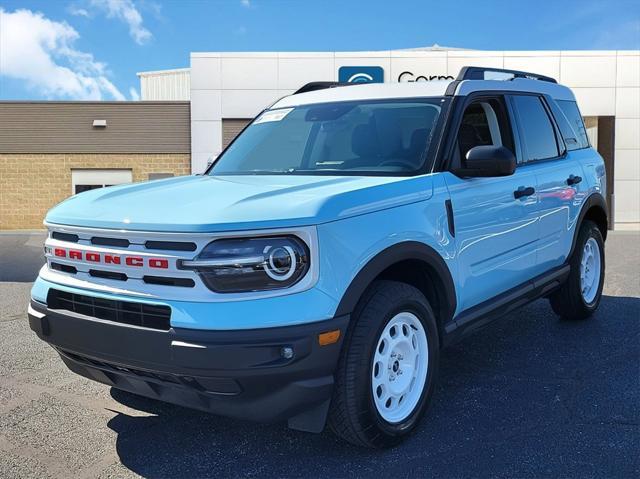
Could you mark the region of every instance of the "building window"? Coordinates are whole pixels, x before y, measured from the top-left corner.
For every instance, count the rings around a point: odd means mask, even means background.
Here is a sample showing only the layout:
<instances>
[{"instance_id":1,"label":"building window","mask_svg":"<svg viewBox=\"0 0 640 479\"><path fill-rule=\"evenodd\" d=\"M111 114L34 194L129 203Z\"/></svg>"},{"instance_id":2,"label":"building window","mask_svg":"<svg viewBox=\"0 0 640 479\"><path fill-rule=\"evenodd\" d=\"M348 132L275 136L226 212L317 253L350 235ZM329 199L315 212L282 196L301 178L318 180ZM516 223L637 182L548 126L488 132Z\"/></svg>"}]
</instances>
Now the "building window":
<instances>
[{"instance_id":1,"label":"building window","mask_svg":"<svg viewBox=\"0 0 640 479\"><path fill-rule=\"evenodd\" d=\"M164 173L160 172L162 173L149 173L148 178L150 180L154 180L170 178L174 176L174 174L172 173Z\"/></svg>"},{"instance_id":2,"label":"building window","mask_svg":"<svg viewBox=\"0 0 640 479\"><path fill-rule=\"evenodd\" d=\"M72 194L76 194L93 189L132 182L132 171L128 169L72 169Z\"/></svg>"}]
</instances>

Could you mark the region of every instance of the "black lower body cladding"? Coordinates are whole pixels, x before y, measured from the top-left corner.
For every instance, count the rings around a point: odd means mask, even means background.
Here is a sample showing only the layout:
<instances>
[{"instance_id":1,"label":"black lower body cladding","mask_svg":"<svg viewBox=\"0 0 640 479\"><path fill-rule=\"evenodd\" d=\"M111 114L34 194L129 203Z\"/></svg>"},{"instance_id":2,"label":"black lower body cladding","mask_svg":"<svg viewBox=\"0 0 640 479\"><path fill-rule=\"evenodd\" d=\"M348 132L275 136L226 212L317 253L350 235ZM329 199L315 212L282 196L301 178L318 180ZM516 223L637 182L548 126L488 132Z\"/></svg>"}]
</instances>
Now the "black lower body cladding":
<instances>
[{"instance_id":1,"label":"black lower body cladding","mask_svg":"<svg viewBox=\"0 0 640 479\"><path fill-rule=\"evenodd\" d=\"M214 331L171 328L168 332L96 319L66 311L49 309L46 305L32 301L29 316L30 328L42 339L55 348L69 369L83 376L132 393L226 416L263 422L288 421L293 428L315 431L322 429L333 388L333 376L349 316L309 324L256 330ZM317 335L337 329L341 331L338 342L321 347Z\"/></svg>"}]
</instances>

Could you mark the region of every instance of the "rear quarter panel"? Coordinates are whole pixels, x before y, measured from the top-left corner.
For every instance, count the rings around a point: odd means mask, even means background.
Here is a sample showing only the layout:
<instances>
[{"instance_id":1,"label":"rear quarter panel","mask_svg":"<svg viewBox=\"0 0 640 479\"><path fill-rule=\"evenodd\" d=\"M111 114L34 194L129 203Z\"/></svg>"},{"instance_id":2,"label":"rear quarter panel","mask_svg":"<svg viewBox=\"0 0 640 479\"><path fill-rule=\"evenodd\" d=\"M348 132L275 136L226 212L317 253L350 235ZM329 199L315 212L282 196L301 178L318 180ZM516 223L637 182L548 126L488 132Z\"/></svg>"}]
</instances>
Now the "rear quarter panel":
<instances>
[{"instance_id":1,"label":"rear quarter panel","mask_svg":"<svg viewBox=\"0 0 640 479\"><path fill-rule=\"evenodd\" d=\"M595 193L600 193L605 199L607 194L606 187L607 183L604 160L596 150L592 148L577 150L572 152L572 156L579 162L582 168L587 189L588 195Z\"/></svg>"}]
</instances>

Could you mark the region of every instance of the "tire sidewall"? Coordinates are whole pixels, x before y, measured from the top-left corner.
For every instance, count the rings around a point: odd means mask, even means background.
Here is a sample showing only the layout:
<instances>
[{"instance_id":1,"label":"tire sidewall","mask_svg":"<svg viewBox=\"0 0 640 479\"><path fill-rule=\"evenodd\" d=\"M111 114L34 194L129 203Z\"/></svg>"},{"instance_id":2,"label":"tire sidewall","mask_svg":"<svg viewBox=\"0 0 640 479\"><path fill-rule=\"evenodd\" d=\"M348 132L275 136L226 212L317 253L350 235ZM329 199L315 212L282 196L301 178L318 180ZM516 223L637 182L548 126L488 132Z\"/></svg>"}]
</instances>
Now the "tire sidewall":
<instances>
[{"instance_id":1,"label":"tire sidewall","mask_svg":"<svg viewBox=\"0 0 640 479\"><path fill-rule=\"evenodd\" d=\"M576 258L574 266L576 274L577 293L584 308L588 311L593 312L598 308L601 298L604 284L605 272L605 262L604 241L601 232L595 224L588 222L580 235L579 248L576 252ZM585 245L591 237L597 242L600 258L600 274L597 293L594 299L590 304L586 302L582 294L582 286L580 276L580 268Z\"/></svg>"}]
</instances>

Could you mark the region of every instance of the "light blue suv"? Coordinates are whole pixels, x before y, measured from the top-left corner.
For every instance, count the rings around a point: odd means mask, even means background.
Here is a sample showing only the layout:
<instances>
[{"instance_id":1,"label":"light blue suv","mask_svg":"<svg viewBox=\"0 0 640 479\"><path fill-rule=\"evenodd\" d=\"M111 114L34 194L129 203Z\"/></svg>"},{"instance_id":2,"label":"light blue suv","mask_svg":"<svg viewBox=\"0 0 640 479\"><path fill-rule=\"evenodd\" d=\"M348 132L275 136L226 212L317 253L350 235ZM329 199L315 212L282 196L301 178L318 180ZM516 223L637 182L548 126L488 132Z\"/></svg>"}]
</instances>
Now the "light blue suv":
<instances>
[{"instance_id":1,"label":"light blue suv","mask_svg":"<svg viewBox=\"0 0 640 479\"><path fill-rule=\"evenodd\" d=\"M604 161L590 145L573 93L547 76L466 66L455 81L347 86L333 83L311 83L262 112L219 157L205 174L90 191L72 197L49 211L45 223L49 231L45 246L47 262L34 285L29 310L30 328L55 348L70 369L87 377L140 395L234 417L263 421L287 421L291 428L319 432L328 424L336 434L353 443L374 448L394 445L415 429L432 398L442 348L502 315L540 297L548 297L555 312L565 319L585 319L599 307L604 278L604 240L608 231Z\"/></svg>"}]
</instances>

